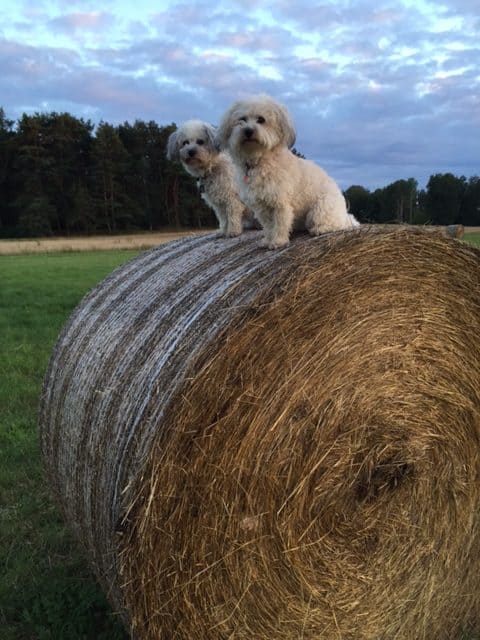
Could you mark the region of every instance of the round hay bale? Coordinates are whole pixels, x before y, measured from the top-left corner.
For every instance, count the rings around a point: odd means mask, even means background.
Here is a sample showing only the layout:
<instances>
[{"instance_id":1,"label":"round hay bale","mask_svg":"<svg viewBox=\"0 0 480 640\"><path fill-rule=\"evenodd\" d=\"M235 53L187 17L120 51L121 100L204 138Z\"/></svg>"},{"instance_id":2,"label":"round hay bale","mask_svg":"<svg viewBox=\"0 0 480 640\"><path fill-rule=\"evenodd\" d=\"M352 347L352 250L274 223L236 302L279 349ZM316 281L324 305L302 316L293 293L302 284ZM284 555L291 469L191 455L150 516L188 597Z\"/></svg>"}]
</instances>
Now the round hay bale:
<instances>
[{"instance_id":1,"label":"round hay bale","mask_svg":"<svg viewBox=\"0 0 480 640\"><path fill-rule=\"evenodd\" d=\"M456 224L452 225L448 225L446 228L446 234L451 237L459 239L463 238L465 232L464 225L460 224Z\"/></svg>"},{"instance_id":2,"label":"round hay bale","mask_svg":"<svg viewBox=\"0 0 480 640\"><path fill-rule=\"evenodd\" d=\"M479 252L474 248L420 228L368 228L314 238L297 235L287 249L270 252L258 248L257 231L229 240L208 236L184 239L147 252L114 272L82 301L58 339L45 380L40 413L41 440L51 482L68 521L83 544L105 591L140 640L183 639L329 640L334 639L453 639L465 628L480 629L480 347Z\"/></svg>"}]
</instances>

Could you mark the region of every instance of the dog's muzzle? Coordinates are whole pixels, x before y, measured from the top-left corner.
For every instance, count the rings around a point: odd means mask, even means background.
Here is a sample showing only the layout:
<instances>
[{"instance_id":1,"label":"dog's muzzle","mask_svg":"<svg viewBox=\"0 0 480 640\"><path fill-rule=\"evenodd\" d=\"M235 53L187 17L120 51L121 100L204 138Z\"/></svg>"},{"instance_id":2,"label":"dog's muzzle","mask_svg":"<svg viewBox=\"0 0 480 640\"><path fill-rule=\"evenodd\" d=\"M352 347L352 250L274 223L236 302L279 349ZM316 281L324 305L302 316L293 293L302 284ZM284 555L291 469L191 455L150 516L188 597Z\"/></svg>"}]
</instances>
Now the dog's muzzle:
<instances>
[{"instance_id":1,"label":"dog's muzzle","mask_svg":"<svg viewBox=\"0 0 480 640\"><path fill-rule=\"evenodd\" d=\"M247 127L243 129L244 137L247 139L251 139L253 136L255 132L253 128L249 127Z\"/></svg>"},{"instance_id":2,"label":"dog's muzzle","mask_svg":"<svg viewBox=\"0 0 480 640\"><path fill-rule=\"evenodd\" d=\"M188 150L188 155L191 159L192 158L196 155L196 149L193 148Z\"/></svg>"}]
</instances>

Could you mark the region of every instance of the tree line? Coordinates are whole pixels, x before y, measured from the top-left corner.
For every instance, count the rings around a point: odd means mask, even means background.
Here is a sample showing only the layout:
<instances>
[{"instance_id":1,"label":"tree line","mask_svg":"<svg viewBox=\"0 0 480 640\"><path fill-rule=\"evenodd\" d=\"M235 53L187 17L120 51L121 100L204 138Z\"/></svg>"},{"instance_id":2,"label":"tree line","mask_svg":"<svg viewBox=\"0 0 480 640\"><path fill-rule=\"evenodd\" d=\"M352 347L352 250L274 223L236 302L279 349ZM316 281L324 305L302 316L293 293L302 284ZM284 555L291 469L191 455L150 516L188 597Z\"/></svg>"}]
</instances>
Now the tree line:
<instances>
[{"instance_id":1,"label":"tree line","mask_svg":"<svg viewBox=\"0 0 480 640\"><path fill-rule=\"evenodd\" d=\"M417 181L413 178L398 180L383 188L370 191L361 186L355 185L348 188L345 193L351 211L362 222L374 222L381 223L394 222L414 224L438 224L442 225L457 224L480 226L480 178L474 175L468 179L464 176L458 177L449 173L431 175L425 189L419 190Z\"/></svg>"},{"instance_id":2,"label":"tree line","mask_svg":"<svg viewBox=\"0 0 480 640\"><path fill-rule=\"evenodd\" d=\"M199 196L194 179L187 175L180 165L167 160L165 154L168 137L175 129L174 123L162 127L153 121L145 122L140 120L115 126L102 121L95 127L90 121L75 117L68 113L45 113L25 114L15 123L7 118L4 110L0 107L0 237L10 237L108 233L169 228L216 226L215 217ZM400 180L372 192L356 184L345 191L350 209L362 222L457 223L480 226L480 178L460 178L448 173L432 175L425 190L419 190L415 179Z\"/></svg>"},{"instance_id":3,"label":"tree line","mask_svg":"<svg viewBox=\"0 0 480 640\"><path fill-rule=\"evenodd\" d=\"M194 180L186 174L179 164L168 161L165 156L166 142L176 125L160 126L154 122L137 121L133 124L126 123L116 126L101 121L95 129L91 122L65 113L39 113L22 116L15 125L0 107L0 237L38 236L103 233L111 234L128 231L188 227L200 227L216 225L214 215L201 200Z\"/></svg>"}]
</instances>

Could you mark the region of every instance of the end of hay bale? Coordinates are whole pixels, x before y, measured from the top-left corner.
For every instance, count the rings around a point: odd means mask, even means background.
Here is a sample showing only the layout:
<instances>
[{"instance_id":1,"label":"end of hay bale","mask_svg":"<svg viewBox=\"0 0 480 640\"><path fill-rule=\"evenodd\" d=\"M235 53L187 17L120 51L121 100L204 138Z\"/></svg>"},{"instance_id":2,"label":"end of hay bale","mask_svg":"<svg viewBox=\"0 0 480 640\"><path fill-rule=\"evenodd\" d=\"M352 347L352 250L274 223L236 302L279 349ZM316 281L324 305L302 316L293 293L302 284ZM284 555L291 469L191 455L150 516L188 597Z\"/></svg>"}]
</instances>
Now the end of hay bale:
<instances>
[{"instance_id":1,"label":"end of hay bale","mask_svg":"<svg viewBox=\"0 0 480 640\"><path fill-rule=\"evenodd\" d=\"M44 452L69 520L85 542L98 573L141 640L172 638L287 640L298 638L366 640L372 638L451 639L468 624L480 629L480 464L478 450L480 440L479 251L422 229L365 229L313 239L298 235L286 250L266 253L257 247L257 232L233 240L189 239L148 253L118 271L84 301L59 341L47 376L42 421Z\"/></svg>"}]
</instances>

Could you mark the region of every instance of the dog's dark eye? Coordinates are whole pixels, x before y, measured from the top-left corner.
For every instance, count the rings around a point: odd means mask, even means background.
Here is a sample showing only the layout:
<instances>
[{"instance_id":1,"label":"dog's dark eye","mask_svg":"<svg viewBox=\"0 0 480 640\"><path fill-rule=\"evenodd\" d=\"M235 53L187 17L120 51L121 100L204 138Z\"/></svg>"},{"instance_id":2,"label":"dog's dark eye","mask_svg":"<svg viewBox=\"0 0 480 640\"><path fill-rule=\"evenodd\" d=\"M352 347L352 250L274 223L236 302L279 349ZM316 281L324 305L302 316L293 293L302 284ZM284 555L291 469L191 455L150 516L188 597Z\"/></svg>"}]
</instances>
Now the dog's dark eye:
<instances>
[{"instance_id":1,"label":"dog's dark eye","mask_svg":"<svg viewBox=\"0 0 480 640\"><path fill-rule=\"evenodd\" d=\"M182 144L182 146L185 146L189 144L189 141L188 140L184 140Z\"/></svg>"},{"instance_id":2,"label":"dog's dark eye","mask_svg":"<svg viewBox=\"0 0 480 640\"><path fill-rule=\"evenodd\" d=\"M257 119L257 123L262 124L266 123L265 122L265 118L262 116L258 116Z\"/></svg>"},{"instance_id":3,"label":"dog's dark eye","mask_svg":"<svg viewBox=\"0 0 480 640\"><path fill-rule=\"evenodd\" d=\"M247 118L243 116L244 117L240 117L239 120L240 121L247 123L245 122L247 122Z\"/></svg>"},{"instance_id":4,"label":"dog's dark eye","mask_svg":"<svg viewBox=\"0 0 480 640\"><path fill-rule=\"evenodd\" d=\"M197 139L196 143L200 146L204 144L205 141L202 139Z\"/></svg>"}]
</instances>

